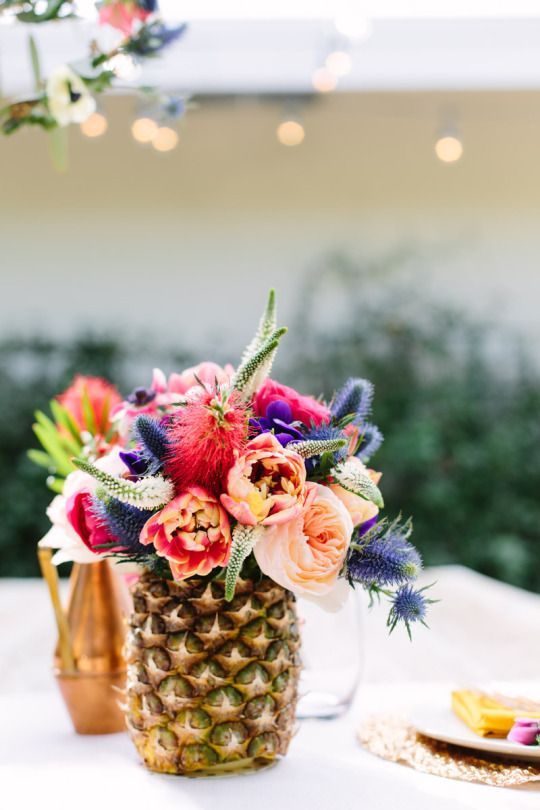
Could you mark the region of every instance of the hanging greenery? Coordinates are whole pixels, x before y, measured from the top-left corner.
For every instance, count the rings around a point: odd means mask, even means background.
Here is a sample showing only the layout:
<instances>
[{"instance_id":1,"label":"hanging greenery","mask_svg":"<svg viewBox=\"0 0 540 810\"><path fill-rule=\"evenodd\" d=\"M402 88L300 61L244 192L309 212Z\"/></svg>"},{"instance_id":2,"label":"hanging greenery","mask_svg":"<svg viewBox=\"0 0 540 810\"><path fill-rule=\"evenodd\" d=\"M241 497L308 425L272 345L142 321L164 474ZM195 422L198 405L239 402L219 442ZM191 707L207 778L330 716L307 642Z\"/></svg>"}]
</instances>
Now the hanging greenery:
<instances>
[{"instance_id":1,"label":"hanging greenery","mask_svg":"<svg viewBox=\"0 0 540 810\"><path fill-rule=\"evenodd\" d=\"M96 97L118 83L126 69L158 56L170 45L181 37L186 29L186 25L168 26L160 16L157 0L105 0L95 4L100 25L112 27L120 34L113 48L103 48L96 39L90 40L87 53L74 63L57 65L46 77L42 73L38 50L34 36L29 37L30 56L34 77L34 91L29 97L13 100L0 110L0 129L5 134L10 134L25 126L37 126L54 131L74 123L83 123L96 109ZM10 16L20 23L38 24L77 18L78 3L67 0L0 0L0 18Z\"/></svg>"}]
</instances>

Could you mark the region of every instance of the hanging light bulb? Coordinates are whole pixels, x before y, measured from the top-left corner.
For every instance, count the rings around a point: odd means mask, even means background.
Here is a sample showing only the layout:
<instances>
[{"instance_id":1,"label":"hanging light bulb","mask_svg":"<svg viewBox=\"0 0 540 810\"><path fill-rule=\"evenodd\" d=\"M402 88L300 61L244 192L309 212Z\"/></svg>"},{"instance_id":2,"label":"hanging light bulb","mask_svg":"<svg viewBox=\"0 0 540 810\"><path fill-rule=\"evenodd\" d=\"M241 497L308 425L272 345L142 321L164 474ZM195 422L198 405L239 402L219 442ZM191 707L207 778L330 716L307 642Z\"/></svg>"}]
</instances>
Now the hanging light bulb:
<instances>
[{"instance_id":1,"label":"hanging light bulb","mask_svg":"<svg viewBox=\"0 0 540 810\"><path fill-rule=\"evenodd\" d=\"M105 116L98 112L94 112L84 121L80 125L81 132L87 137L92 138L100 137L102 135L108 130L108 122Z\"/></svg>"},{"instance_id":2,"label":"hanging light bulb","mask_svg":"<svg viewBox=\"0 0 540 810\"><path fill-rule=\"evenodd\" d=\"M152 139L152 145L157 151L164 152L170 151L176 147L179 141L179 137L176 131L169 127L164 126L158 128L157 131Z\"/></svg>"},{"instance_id":3,"label":"hanging light bulb","mask_svg":"<svg viewBox=\"0 0 540 810\"><path fill-rule=\"evenodd\" d=\"M448 163L455 163L460 159L463 153L463 146L462 142L456 133L442 133L437 139L434 145L434 150L437 157L441 162Z\"/></svg>"},{"instance_id":4,"label":"hanging light bulb","mask_svg":"<svg viewBox=\"0 0 540 810\"><path fill-rule=\"evenodd\" d=\"M312 83L315 90L322 93L332 92L337 87L337 77L326 67L320 67L315 70L312 77Z\"/></svg>"},{"instance_id":5,"label":"hanging light bulb","mask_svg":"<svg viewBox=\"0 0 540 810\"><path fill-rule=\"evenodd\" d=\"M281 121L276 130L276 135L279 142L285 146L296 146L302 143L305 137L305 130L303 126L299 121L292 118Z\"/></svg>"},{"instance_id":6,"label":"hanging light bulb","mask_svg":"<svg viewBox=\"0 0 540 810\"><path fill-rule=\"evenodd\" d=\"M335 77L342 77L350 73L352 66L352 58L346 51L336 50L328 54L325 61L325 65L328 71Z\"/></svg>"},{"instance_id":7,"label":"hanging light bulb","mask_svg":"<svg viewBox=\"0 0 540 810\"><path fill-rule=\"evenodd\" d=\"M148 117L140 117L133 122L131 129L133 138L140 143L150 143L155 137L158 130L158 124L152 119Z\"/></svg>"}]
</instances>

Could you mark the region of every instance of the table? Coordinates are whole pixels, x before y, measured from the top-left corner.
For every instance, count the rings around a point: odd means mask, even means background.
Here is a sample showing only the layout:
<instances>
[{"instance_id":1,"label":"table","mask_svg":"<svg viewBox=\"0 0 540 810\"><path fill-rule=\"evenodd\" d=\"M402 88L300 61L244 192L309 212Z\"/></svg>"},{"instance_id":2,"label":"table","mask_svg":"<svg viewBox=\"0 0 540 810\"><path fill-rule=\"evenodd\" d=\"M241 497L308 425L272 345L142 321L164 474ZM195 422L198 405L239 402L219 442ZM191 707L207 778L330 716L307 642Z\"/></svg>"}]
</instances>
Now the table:
<instances>
[{"instance_id":1,"label":"table","mask_svg":"<svg viewBox=\"0 0 540 810\"><path fill-rule=\"evenodd\" d=\"M418 810L459 810L463 809L524 810L540 808L540 784L509 790L456 782L426 775L378 759L361 749L354 736L362 716L375 711L409 710L413 704L439 692L445 696L452 685L488 679L537 680L540 669L540 646L537 642L540 623L540 597L502 584L457 566L427 570L423 582L438 580L434 591L441 602L431 611L431 632L419 627L412 645L404 633L387 638L382 608L375 608L366 629L367 663L364 680L350 713L336 721L303 721L287 758L273 769L250 776L213 780L191 780L148 773L140 764L126 734L82 738L73 733L49 672L54 629L42 581L5 580L0 583L0 630L2 637L0 668L0 807L16 810L107 810L120 807L126 810L243 810L254 807L258 810L344 810L404 808ZM17 616L18 636L12 631Z\"/></svg>"}]
</instances>

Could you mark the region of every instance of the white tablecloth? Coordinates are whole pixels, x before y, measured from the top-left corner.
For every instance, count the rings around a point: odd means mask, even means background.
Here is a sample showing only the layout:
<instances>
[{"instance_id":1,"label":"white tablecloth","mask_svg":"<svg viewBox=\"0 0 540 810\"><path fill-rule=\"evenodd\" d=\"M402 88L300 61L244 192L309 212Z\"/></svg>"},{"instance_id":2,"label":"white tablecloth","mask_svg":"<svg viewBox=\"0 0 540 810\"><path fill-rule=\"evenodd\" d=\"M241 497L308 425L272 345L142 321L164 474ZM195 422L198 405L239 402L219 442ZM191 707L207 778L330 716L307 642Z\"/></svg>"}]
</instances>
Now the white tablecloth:
<instances>
[{"instance_id":1,"label":"white tablecloth","mask_svg":"<svg viewBox=\"0 0 540 810\"><path fill-rule=\"evenodd\" d=\"M382 609L375 608L366 628L366 675L350 713L336 721L303 721L286 758L271 770L248 776L214 780L193 780L149 774L140 764L126 734L82 738L74 734L49 672L54 630L43 582L3 580L0 584L0 721L0 807L4 810L111 810L119 807L128 810L247 810L305 810L388 810L395 807L418 810L459 810L463 808L510 810L540 807L540 784L510 790L451 781L427 775L376 758L361 749L354 736L362 715L378 711L405 710L438 694L445 700L452 685L491 680L537 680L540 672L540 597L492 581L460 567L449 567L426 572L426 581L437 579L436 596L443 601L433 607L429 631L419 627L412 645L404 633L387 638Z\"/></svg>"}]
</instances>

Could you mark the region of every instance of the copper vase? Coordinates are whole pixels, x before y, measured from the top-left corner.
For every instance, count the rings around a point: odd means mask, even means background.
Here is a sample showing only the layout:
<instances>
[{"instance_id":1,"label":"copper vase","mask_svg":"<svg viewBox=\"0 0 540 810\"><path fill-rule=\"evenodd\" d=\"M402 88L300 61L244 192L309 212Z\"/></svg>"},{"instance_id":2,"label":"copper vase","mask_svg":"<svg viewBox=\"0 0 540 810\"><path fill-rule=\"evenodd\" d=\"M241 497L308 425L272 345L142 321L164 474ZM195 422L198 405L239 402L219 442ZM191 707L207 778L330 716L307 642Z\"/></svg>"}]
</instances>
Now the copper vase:
<instances>
[{"instance_id":1,"label":"copper vase","mask_svg":"<svg viewBox=\"0 0 540 810\"><path fill-rule=\"evenodd\" d=\"M57 617L59 638L54 657L54 672L76 732L80 734L106 734L125 730L124 716L119 704L122 692L125 686L126 666L123 651L127 616L130 610L130 597L125 583L106 559L92 564L74 564L70 579L70 590L66 612ZM44 562L41 558L42 567L45 575Z\"/></svg>"}]
</instances>

